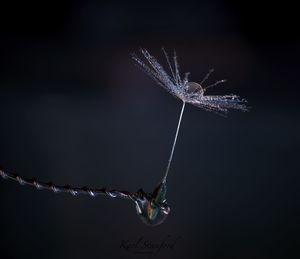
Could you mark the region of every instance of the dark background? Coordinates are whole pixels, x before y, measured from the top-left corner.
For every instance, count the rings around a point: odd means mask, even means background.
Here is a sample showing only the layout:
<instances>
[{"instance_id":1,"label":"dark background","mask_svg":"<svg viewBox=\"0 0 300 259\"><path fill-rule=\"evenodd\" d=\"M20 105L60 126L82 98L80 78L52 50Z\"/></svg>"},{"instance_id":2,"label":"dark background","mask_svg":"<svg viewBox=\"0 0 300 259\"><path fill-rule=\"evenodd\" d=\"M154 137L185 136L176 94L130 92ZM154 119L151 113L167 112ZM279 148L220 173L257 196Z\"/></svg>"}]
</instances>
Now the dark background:
<instances>
[{"instance_id":1,"label":"dark background","mask_svg":"<svg viewBox=\"0 0 300 259\"><path fill-rule=\"evenodd\" d=\"M141 237L157 244L166 238L179 239L173 249L164 249L151 258L296 258L299 248L299 218L297 214L299 206L299 92L299 33L297 8L287 2L213 1L194 2L56 1L30 1L2 3L0 9L0 165L8 172L16 172L26 177L36 177L41 180L78 186L107 186L134 191L141 187L150 192L164 173L171 146L180 109L180 102L173 98L133 65L130 53L143 46L162 61L162 45L171 52L176 48L182 72L191 72L190 79L199 83L211 66L216 70L209 82L225 78L229 82L210 90L211 94L236 93L246 98L252 108L249 113L231 112L227 119L187 105L168 183L168 201L172 209L168 218L161 226L151 228L143 224L137 216L133 205L129 201L120 199L80 197L37 190L7 181L0 181L0 258L148 258L148 256L132 254L119 247L123 239L133 243Z\"/></svg>"}]
</instances>

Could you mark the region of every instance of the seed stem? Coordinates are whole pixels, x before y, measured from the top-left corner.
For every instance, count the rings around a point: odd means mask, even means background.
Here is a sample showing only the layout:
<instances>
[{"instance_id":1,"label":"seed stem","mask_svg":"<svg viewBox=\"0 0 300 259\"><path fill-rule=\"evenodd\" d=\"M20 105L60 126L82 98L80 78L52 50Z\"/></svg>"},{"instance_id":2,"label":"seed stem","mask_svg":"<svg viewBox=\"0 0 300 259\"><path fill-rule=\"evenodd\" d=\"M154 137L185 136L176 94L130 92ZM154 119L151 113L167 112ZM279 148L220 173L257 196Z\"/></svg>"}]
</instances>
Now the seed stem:
<instances>
[{"instance_id":1,"label":"seed stem","mask_svg":"<svg viewBox=\"0 0 300 259\"><path fill-rule=\"evenodd\" d=\"M167 168L164 176L162 182L165 183L166 183L166 181L170 167L172 160L176 144L179 130L180 128L182 118L185 106L185 101L183 101L183 102L180 115L175 136L171 152L168 162Z\"/></svg>"}]
</instances>

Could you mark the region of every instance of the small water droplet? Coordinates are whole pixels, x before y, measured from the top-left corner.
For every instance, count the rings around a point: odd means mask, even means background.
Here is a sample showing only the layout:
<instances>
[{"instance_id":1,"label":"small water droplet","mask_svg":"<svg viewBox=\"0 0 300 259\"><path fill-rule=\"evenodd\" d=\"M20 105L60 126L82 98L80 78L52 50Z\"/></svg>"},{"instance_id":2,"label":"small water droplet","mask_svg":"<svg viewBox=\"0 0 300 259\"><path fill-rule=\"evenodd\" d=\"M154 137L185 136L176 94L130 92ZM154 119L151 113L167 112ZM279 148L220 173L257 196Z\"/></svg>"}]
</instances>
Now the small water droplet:
<instances>
[{"instance_id":1,"label":"small water droplet","mask_svg":"<svg viewBox=\"0 0 300 259\"><path fill-rule=\"evenodd\" d=\"M0 174L3 179L6 179L7 177L7 175L1 170L0 169Z\"/></svg>"},{"instance_id":2,"label":"small water droplet","mask_svg":"<svg viewBox=\"0 0 300 259\"><path fill-rule=\"evenodd\" d=\"M39 190L43 188L42 187L38 182L34 182L35 187Z\"/></svg>"},{"instance_id":3,"label":"small water droplet","mask_svg":"<svg viewBox=\"0 0 300 259\"><path fill-rule=\"evenodd\" d=\"M24 185L25 183L23 179L21 177L17 176L17 178L16 178L20 185Z\"/></svg>"},{"instance_id":4,"label":"small water droplet","mask_svg":"<svg viewBox=\"0 0 300 259\"><path fill-rule=\"evenodd\" d=\"M117 197L117 194L113 192L107 192L108 195L113 198Z\"/></svg>"},{"instance_id":5,"label":"small water droplet","mask_svg":"<svg viewBox=\"0 0 300 259\"><path fill-rule=\"evenodd\" d=\"M60 191L56 188L58 187L52 186L52 190L54 193L58 193Z\"/></svg>"},{"instance_id":6,"label":"small water droplet","mask_svg":"<svg viewBox=\"0 0 300 259\"><path fill-rule=\"evenodd\" d=\"M75 196L79 193L78 192L74 190L70 190L70 193L74 196Z\"/></svg>"}]
</instances>

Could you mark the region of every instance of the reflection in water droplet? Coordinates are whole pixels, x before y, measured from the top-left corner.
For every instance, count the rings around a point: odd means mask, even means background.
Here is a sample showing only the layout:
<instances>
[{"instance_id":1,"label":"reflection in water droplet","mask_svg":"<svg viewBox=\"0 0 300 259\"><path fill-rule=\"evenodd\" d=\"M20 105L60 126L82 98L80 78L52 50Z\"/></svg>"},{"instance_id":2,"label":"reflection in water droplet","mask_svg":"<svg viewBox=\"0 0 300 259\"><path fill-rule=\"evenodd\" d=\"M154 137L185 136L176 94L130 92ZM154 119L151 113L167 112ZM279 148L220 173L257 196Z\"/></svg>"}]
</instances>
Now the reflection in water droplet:
<instances>
[{"instance_id":1,"label":"reflection in water droplet","mask_svg":"<svg viewBox=\"0 0 300 259\"><path fill-rule=\"evenodd\" d=\"M153 226L158 225L164 222L168 215L170 211L170 207L167 205L165 196L166 194L166 184L164 183L160 183L155 189L152 194L148 194L144 193L141 189L139 192L139 196L135 200L136 208L137 212L141 219L145 224Z\"/></svg>"}]
</instances>

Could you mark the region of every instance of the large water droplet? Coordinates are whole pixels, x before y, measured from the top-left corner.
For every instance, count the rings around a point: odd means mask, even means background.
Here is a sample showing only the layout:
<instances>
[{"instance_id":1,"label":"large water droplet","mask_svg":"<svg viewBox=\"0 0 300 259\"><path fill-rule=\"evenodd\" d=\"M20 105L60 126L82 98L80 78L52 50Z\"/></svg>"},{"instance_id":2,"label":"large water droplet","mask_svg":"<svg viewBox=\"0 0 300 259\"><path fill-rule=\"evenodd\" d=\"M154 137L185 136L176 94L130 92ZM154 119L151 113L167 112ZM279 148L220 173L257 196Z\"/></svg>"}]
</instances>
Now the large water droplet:
<instances>
[{"instance_id":1,"label":"large water droplet","mask_svg":"<svg viewBox=\"0 0 300 259\"><path fill-rule=\"evenodd\" d=\"M170 207L167 205L165 196L166 194L166 187L165 183L160 183L155 189L152 194L147 194L142 191L139 192L139 197L135 199L136 208L137 212L141 219L145 224L153 226L158 225L164 222L168 215L170 211Z\"/></svg>"}]
</instances>

